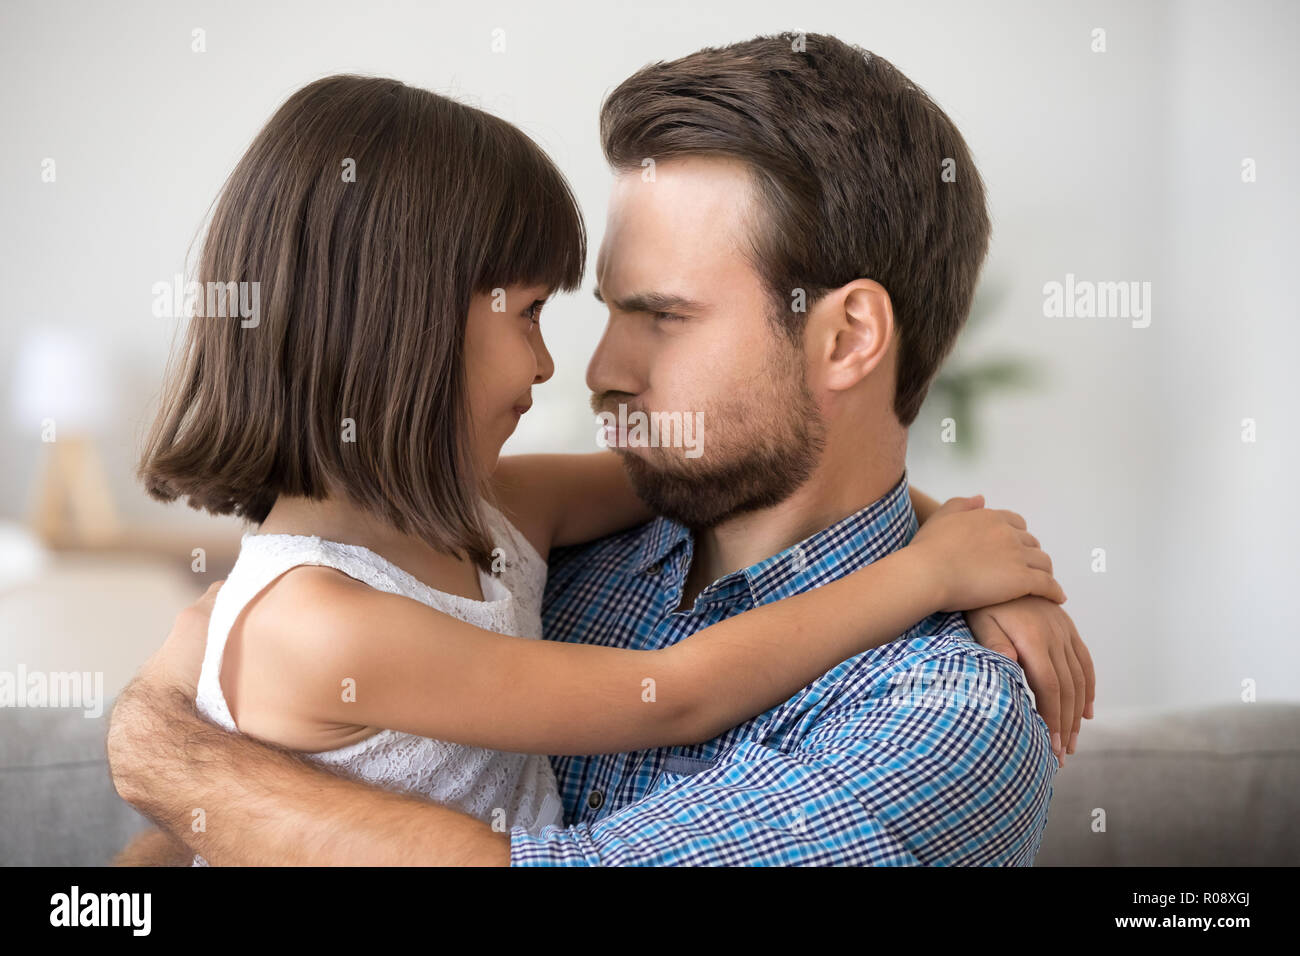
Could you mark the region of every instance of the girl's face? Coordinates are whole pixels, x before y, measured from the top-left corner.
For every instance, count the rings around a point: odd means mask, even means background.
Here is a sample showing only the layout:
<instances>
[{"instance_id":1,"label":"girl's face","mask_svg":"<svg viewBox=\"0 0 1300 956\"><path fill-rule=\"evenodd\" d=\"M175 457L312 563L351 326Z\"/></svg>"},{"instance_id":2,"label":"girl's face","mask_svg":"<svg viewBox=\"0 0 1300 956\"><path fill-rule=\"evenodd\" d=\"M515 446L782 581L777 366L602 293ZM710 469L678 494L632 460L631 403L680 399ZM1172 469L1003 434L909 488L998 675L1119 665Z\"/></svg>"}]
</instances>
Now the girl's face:
<instances>
[{"instance_id":1,"label":"girl's face","mask_svg":"<svg viewBox=\"0 0 1300 956\"><path fill-rule=\"evenodd\" d=\"M544 343L540 329L541 309L551 290L543 286L509 286L494 294L476 295L471 300L466 327L465 356L468 379L469 402L476 449L487 474L494 469L503 443L512 434L520 419L532 404L531 386L547 381L554 373L554 363Z\"/></svg>"}]
</instances>

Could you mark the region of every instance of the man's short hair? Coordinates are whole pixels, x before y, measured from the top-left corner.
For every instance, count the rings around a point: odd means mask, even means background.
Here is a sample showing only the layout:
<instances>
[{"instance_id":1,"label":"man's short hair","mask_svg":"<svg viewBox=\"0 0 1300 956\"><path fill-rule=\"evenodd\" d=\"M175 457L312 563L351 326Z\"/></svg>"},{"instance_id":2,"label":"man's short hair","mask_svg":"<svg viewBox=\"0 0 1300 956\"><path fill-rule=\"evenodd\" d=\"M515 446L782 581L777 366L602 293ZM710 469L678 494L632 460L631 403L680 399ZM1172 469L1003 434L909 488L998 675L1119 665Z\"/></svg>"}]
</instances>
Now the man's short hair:
<instances>
[{"instance_id":1,"label":"man's short hair","mask_svg":"<svg viewBox=\"0 0 1300 956\"><path fill-rule=\"evenodd\" d=\"M796 290L803 290L807 304L857 278L872 278L889 291L899 334L895 413L905 427L914 421L930 384L968 315L991 232L983 183L959 130L929 96L886 60L825 34L780 34L702 50L676 60L647 65L619 85L601 106L601 138L606 158L615 170L639 169L647 158L658 161L686 155L716 155L744 160L754 176L762 220L751 239L752 259L774 301L778 327L793 342L801 341L806 314L790 308Z\"/></svg>"}]
</instances>

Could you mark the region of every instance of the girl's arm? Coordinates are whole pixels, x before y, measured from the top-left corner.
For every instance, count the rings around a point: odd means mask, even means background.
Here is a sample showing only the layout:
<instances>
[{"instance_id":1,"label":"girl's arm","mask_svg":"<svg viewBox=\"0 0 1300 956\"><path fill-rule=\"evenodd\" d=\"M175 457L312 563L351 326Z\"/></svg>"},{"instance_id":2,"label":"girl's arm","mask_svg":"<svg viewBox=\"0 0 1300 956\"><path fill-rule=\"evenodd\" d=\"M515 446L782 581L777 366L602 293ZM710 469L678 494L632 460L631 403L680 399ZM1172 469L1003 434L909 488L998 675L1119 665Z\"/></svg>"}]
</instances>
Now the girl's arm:
<instances>
[{"instance_id":1,"label":"girl's arm","mask_svg":"<svg viewBox=\"0 0 1300 956\"><path fill-rule=\"evenodd\" d=\"M608 451L586 454L538 454L500 457L493 479L493 490L503 511L542 556L548 555L550 548L589 541L650 520L655 514L636 496L617 453ZM908 491L920 524L924 524L940 506L939 502L911 486Z\"/></svg>"},{"instance_id":2,"label":"girl's arm","mask_svg":"<svg viewBox=\"0 0 1300 956\"><path fill-rule=\"evenodd\" d=\"M250 695L243 682L274 674L252 705L284 726L319 724L389 728L443 740L512 752L581 754L625 751L705 741L784 700L843 660L893 639L935 611L992 603L1030 592L1064 600L1044 553L1024 542L1028 533L1013 526L1014 514L971 508L971 499L945 504L910 545L840 580L722 621L662 650L641 651L512 637L480 629L409 599L377 591L329 568L301 567L283 576L247 613L236 680L241 707L240 730L262 736L243 719Z\"/></svg>"},{"instance_id":3,"label":"girl's arm","mask_svg":"<svg viewBox=\"0 0 1300 956\"><path fill-rule=\"evenodd\" d=\"M650 520L654 515L634 492L616 452L604 451L588 454L541 454L500 457L493 477L493 490L503 511L543 557L548 555L550 548L592 540Z\"/></svg>"},{"instance_id":4,"label":"girl's arm","mask_svg":"<svg viewBox=\"0 0 1300 956\"><path fill-rule=\"evenodd\" d=\"M941 507L939 502L909 484L909 494L913 509L917 516L919 524L923 524Z\"/></svg>"}]
</instances>

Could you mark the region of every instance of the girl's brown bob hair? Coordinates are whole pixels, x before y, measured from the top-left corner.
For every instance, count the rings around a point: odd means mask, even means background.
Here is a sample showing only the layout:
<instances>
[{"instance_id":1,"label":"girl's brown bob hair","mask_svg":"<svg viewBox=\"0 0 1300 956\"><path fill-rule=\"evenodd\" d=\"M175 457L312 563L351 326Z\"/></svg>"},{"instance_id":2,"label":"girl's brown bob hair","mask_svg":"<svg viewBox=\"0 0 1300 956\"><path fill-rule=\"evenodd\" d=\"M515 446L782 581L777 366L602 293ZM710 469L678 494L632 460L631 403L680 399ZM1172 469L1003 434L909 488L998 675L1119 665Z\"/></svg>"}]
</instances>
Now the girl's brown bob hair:
<instances>
[{"instance_id":1,"label":"girl's brown bob hair","mask_svg":"<svg viewBox=\"0 0 1300 956\"><path fill-rule=\"evenodd\" d=\"M564 177L536 144L510 123L448 98L389 79L340 75L318 80L292 95L261 130L222 188L198 259L198 283L257 283L257 320L193 316L142 455L138 474L152 498L262 522L280 494L320 499L332 490L443 553L466 555L486 567L492 548L477 502L488 486L474 453L462 343L471 296L518 284L572 290L582 282L587 240L577 204Z\"/></svg>"}]
</instances>

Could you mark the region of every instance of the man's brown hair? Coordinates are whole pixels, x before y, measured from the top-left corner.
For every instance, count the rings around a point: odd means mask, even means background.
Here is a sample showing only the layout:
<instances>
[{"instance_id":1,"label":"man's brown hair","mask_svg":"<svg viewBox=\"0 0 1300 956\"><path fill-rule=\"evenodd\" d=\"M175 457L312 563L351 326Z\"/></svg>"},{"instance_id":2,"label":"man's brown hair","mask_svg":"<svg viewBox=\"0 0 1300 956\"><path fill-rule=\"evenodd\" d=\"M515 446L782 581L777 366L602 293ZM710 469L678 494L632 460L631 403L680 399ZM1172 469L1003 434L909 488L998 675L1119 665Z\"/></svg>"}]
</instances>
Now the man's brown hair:
<instances>
[{"instance_id":1,"label":"man's brown hair","mask_svg":"<svg viewBox=\"0 0 1300 956\"><path fill-rule=\"evenodd\" d=\"M749 164L763 217L752 238L752 258L774 301L777 326L794 344L801 340L806 314L791 310L793 291L803 289L809 305L829 291L860 277L876 280L890 293L899 335L895 413L904 427L914 422L930 383L967 317L991 232L983 183L959 130L930 97L887 61L828 35L781 34L699 51L673 61L650 64L629 77L606 98L601 111L601 139L606 158L616 171L640 169L644 160L696 154L735 157Z\"/></svg>"},{"instance_id":2,"label":"man's brown hair","mask_svg":"<svg viewBox=\"0 0 1300 956\"><path fill-rule=\"evenodd\" d=\"M320 498L333 487L367 510L445 553L465 554L485 566L493 549L477 504L487 485L473 451L463 347L470 296L517 284L572 290L580 284L585 262L585 233L578 206L563 176L535 143L509 123L469 106L391 79L341 75L323 78L294 93L260 131L220 191L198 262L197 282L258 282L260 313L246 328L239 318L194 317L142 455L139 473L151 497L168 502L184 495L192 507L262 522L279 494ZM345 440L345 419L354 422L353 440Z\"/></svg>"}]
</instances>

